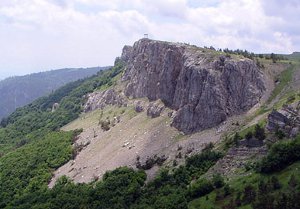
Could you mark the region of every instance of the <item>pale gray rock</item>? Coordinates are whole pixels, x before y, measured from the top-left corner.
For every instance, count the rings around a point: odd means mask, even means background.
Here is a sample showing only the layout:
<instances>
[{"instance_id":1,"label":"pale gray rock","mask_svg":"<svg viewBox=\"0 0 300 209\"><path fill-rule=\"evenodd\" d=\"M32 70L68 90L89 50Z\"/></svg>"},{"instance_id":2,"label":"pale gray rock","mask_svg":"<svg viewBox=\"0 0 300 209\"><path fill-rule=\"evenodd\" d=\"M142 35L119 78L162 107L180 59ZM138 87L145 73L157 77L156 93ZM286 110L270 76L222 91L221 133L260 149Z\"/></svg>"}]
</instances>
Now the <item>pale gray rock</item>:
<instances>
[{"instance_id":1,"label":"pale gray rock","mask_svg":"<svg viewBox=\"0 0 300 209\"><path fill-rule=\"evenodd\" d=\"M148 106L147 111L147 115L151 117L151 118L155 118L160 116L161 113L164 109L165 108L164 105L159 102L151 102Z\"/></svg>"},{"instance_id":2,"label":"pale gray rock","mask_svg":"<svg viewBox=\"0 0 300 209\"><path fill-rule=\"evenodd\" d=\"M121 59L125 62L127 62L130 58L133 47L131 46L126 45L123 47Z\"/></svg>"},{"instance_id":3,"label":"pale gray rock","mask_svg":"<svg viewBox=\"0 0 300 209\"><path fill-rule=\"evenodd\" d=\"M290 132L290 136L292 137L296 137L298 135L299 131L299 127L293 127L291 131Z\"/></svg>"},{"instance_id":4,"label":"pale gray rock","mask_svg":"<svg viewBox=\"0 0 300 209\"><path fill-rule=\"evenodd\" d=\"M285 105L279 110L273 110L268 116L268 122L266 127L268 131L272 132L276 132L280 130L288 137L294 137L299 133L300 125L300 116L299 112L300 102L295 108L291 105Z\"/></svg>"},{"instance_id":5,"label":"pale gray rock","mask_svg":"<svg viewBox=\"0 0 300 209\"><path fill-rule=\"evenodd\" d=\"M124 91L126 96L130 96L136 98L146 97L151 101L160 99L166 106L176 111L172 124L176 128L186 133L190 133L215 126L228 118L227 117L245 112L258 103L265 89L263 75L259 68L256 66L255 62L249 59L244 59L230 58L218 55L217 52L204 52L199 48L190 45L156 41L148 39L141 39L135 43L132 48L128 47L124 48L122 57L126 64L125 70L122 80L128 82Z\"/></svg>"},{"instance_id":6,"label":"pale gray rock","mask_svg":"<svg viewBox=\"0 0 300 209\"><path fill-rule=\"evenodd\" d=\"M134 107L135 111L139 113L140 112L144 111L144 105L142 101L138 101L134 103Z\"/></svg>"},{"instance_id":7,"label":"pale gray rock","mask_svg":"<svg viewBox=\"0 0 300 209\"><path fill-rule=\"evenodd\" d=\"M59 107L59 103L54 103L52 106L52 112L55 112Z\"/></svg>"},{"instance_id":8,"label":"pale gray rock","mask_svg":"<svg viewBox=\"0 0 300 209\"><path fill-rule=\"evenodd\" d=\"M92 111L96 109L102 109L108 105L116 105L120 107L122 106L126 106L127 102L127 98L126 97L121 95L121 94L116 93L114 89L109 89L107 90L98 92L94 92L87 95L88 99L84 106L84 112L87 112Z\"/></svg>"},{"instance_id":9,"label":"pale gray rock","mask_svg":"<svg viewBox=\"0 0 300 209\"><path fill-rule=\"evenodd\" d=\"M277 110L273 110L268 116L268 122L266 127L270 132L274 132L278 130L279 129L285 129L286 126L290 124L290 121L287 115L285 115L283 111L279 112Z\"/></svg>"}]
</instances>

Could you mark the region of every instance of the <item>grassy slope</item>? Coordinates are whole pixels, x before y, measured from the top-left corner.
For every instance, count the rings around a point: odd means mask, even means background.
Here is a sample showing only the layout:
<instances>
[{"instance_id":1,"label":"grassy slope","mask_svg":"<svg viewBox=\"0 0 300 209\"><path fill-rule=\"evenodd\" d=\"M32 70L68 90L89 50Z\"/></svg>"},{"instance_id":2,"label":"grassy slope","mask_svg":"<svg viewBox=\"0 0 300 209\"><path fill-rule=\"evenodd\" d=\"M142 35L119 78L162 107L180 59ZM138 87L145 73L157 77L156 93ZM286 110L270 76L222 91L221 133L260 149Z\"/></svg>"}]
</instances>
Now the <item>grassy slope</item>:
<instances>
[{"instance_id":1,"label":"grassy slope","mask_svg":"<svg viewBox=\"0 0 300 209\"><path fill-rule=\"evenodd\" d=\"M290 60L300 62L300 52L295 52L289 55L285 55L285 57L286 57Z\"/></svg>"},{"instance_id":2,"label":"grassy slope","mask_svg":"<svg viewBox=\"0 0 300 209\"><path fill-rule=\"evenodd\" d=\"M279 95L287 85L291 82L293 77L292 78L295 68L296 70L297 65L294 64L292 65L284 71L278 76L279 84L277 84L271 95L267 101L267 105L269 103Z\"/></svg>"},{"instance_id":3,"label":"grassy slope","mask_svg":"<svg viewBox=\"0 0 300 209\"><path fill-rule=\"evenodd\" d=\"M117 65L110 70L102 71L99 74L87 79L79 80L68 84L62 87L48 96L40 98L30 104L18 109L8 117L2 120L0 124L0 156L1 156L25 144L30 143L33 139L41 136L46 132L58 130L59 128L77 118L82 110L82 106L85 101L83 96L88 93L93 91L95 88L99 88L103 85L110 83L111 79L117 75L122 71L122 65ZM54 103L59 103L60 107L55 112L51 112L51 108Z\"/></svg>"},{"instance_id":4,"label":"grassy slope","mask_svg":"<svg viewBox=\"0 0 300 209\"><path fill-rule=\"evenodd\" d=\"M283 190L288 190L288 181L291 175L293 174L298 177L297 178L299 182L300 180L300 162L297 162L279 172L275 173L271 175L265 175L257 173L251 172L247 173L244 177L239 177L241 178L234 179L229 182L228 183L231 188L235 188L231 195L221 200L217 201L216 200L217 190L215 190L209 194L202 197L194 200L189 203L189 209L213 209L211 208L218 209L223 207L224 203L228 203L232 197L236 197L238 193L243 191L245 187L245 186L250 184L255 186L257 189L257 182L262 179L266 180L270 178L272 176L276 176L279 180L283 187ZM247 206L238 207L241 208L245 209L247 208L252 209L251 205L247 205ZM219 189L220 192L223 189Z\"/></svg>"},{"instance_id":5,"label":"grassy slope","mask_svg":"<svg viewBox=\"0 0 300 209\"><path fill-rule=\"evenodd\" d=\"M1 121L0 134L0 165L0 208L5 208L12 200L17 199L24 194L30 193L42 189L46 189L48 182L51 179L52 171L71 159L73 155L72 140L74 136L78 132L62 132L57 130L62 126L75 119L81 111L81 105L84 101L83 96L87 93L102 85L106 84L123 69L119 65L110 70L104 71L93 77L66 85L47 97L40 98L31 104L19 109L9 116L5 121ZM50 108L54 102L60 102L60 107L55 112L51 112Z\"/></svg>"}]
</instances>

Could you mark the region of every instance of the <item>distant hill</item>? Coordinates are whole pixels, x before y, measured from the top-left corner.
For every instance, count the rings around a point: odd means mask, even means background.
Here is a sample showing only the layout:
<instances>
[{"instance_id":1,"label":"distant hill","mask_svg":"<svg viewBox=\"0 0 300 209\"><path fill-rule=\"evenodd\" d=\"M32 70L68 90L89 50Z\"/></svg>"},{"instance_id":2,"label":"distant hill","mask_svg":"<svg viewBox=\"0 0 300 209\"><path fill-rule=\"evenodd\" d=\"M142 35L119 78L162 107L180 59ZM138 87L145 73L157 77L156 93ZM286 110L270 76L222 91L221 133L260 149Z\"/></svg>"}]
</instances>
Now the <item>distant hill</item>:
<instances>
[{"instance_id":1,"label":"distant hill","mask_svg":"<svg viewBox=\"0 0 300 209\"><path fill-rule=\"evenodd\" d=\"M294 52L290 55L289 56L290 59L295 59L300 60L300 52Z\"/></svg>"},{"instance_id":2,"label":"distant hill","mask_svg":"<svg viewBox=\"0 0 300 209\"><path fill-rule=\"evenodd\" d=\"M45 95L60 87L69 82L73 81L90 76L97 73L97 72L106 68L107 67L95 67L91 68L70 68L55 70L44 72L36 73L23 76L17 76L8 78L0 81L0 119L7 116L11 113L17 108L28 104L37 98Z\"/></svg>"},{"instance_id":3,"label":"distant hill","mask_svg":"<svg viewBox=\"0 0 300 209\"><path fill-rule=\"evenodd\" d=\"M300 60L300 52L293 52L292 54L284 55L286 57L291 60L298 61Z\"/></svg>"}]
</instances>

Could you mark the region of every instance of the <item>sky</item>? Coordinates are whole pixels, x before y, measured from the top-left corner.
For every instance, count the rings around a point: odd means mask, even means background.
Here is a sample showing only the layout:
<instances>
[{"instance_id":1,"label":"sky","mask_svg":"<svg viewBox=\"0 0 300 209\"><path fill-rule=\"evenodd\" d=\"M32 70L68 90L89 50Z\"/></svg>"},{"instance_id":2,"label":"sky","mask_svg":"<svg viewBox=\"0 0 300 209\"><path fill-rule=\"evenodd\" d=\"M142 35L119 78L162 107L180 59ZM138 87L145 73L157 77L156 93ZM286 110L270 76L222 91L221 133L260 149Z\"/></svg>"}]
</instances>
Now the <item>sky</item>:
<instances>
[{"instance_id":1,"label":"sky","mask_svg":"<svg viewBox=\"0 0 300 209\"><path fill-rule=\"evenodd\" d=\"M87 67L112 65L116 57L121 55L121 51L124 45L131 45L147 33L151 39L188 43L200 46L213 46L217 48L244 49L257 53L291 53L295 51L300 51L300 0L294 0L148 0L0 0L0 80L8 76L19 75L55 69L71 67Z\"/></svg>"}]
</instances>

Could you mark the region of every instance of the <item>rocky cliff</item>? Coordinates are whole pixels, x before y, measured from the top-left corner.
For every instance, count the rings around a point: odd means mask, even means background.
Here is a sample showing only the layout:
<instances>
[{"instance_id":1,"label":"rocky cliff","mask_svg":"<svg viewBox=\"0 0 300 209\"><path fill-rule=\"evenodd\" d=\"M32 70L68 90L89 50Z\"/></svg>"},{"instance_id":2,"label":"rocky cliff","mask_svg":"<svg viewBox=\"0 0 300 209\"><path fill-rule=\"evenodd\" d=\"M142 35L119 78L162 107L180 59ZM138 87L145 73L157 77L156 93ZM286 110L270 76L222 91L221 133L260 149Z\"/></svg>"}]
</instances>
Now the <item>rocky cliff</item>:
<instances>
[{"instance_id":1,"label":"rocky cliff","mask_svg":"<svg viewBox=\"0 0 300 209\"><path fill-rule=\"evenodd\" d=\"M272 132L279 133L278 131L281 131L284 135L285 136L289 137L293 137L297 136L300 130L300 102L298 102L288 105L283 105L282 109L277 110L273 110L268 116L268 122L266 127L268 131Z\"/></svg>"},{"instance_id":2,"label":"rocky cliff","mask_svg":"<svg viewBox=\"0 0 300 209\"><path fill-rule=\"evenodd\" d=\"M116 93L114 89L109 89L104 91L98 92L94 92L87 95L87 101L84 106L84 112L87 112L92 111L96 109L103 109L105 106L110 105L116 105L120 107L123 106L127 106L127 100L125 96L121 95Z\"/></svg>"},{"instance_id":3,"label":"rocky cliff","mask_svg":"<svg viewBox=\"0 0 300 209\"><path fill-rule=\"evenodd\" d=\"M124 47L122 57L121 57L126 64L126 68L123 76L122 81L126 82L125 95L135 98L147 97L151 101L159 99L168 107L172 108L175 112L172 125L178 129L186 133L191 133L215 126L223 121L228 117L235 114L239 114L249 109L259 102L265 89L263 75L253 60L244 58L225 56L215 51L203 49L185 44L171 43L146 39L141 39L134 44L133 47L128 46Z\"/></svg>"}]
</instances>

